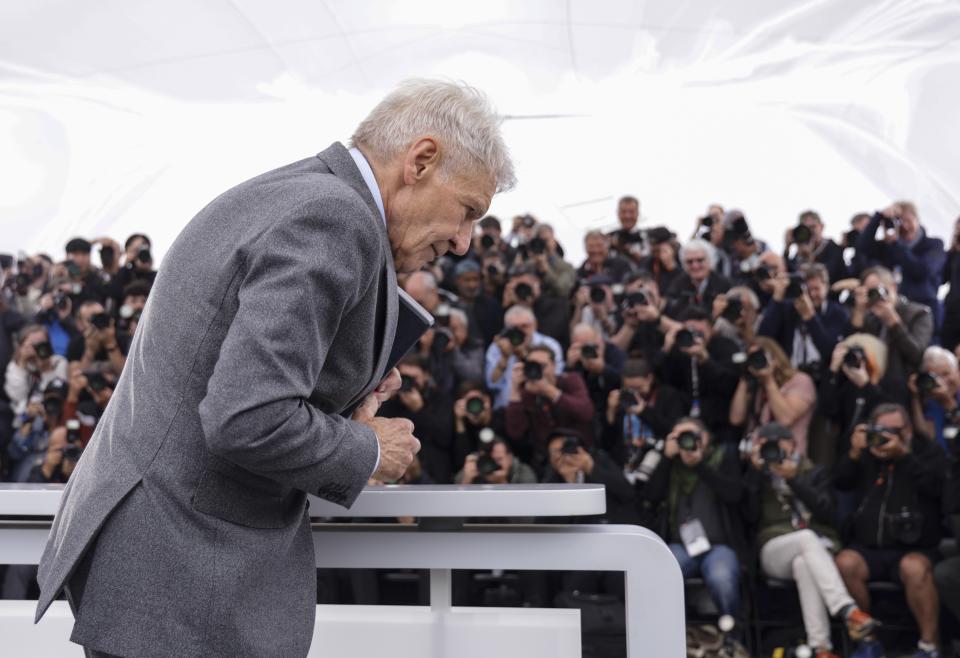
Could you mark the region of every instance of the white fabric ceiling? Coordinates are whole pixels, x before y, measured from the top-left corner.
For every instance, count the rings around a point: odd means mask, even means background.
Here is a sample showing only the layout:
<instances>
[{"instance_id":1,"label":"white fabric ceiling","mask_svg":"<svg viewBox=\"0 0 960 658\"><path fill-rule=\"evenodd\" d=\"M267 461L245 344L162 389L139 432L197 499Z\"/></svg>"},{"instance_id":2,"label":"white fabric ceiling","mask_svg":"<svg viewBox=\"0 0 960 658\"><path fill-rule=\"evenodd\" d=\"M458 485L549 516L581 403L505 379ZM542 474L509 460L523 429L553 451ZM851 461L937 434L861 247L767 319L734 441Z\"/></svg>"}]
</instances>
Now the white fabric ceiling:
<instances>
[{"instance_id":1,"label":"white fabric ceiling","mask_svg":"<svg viewBox=\"0 0 960 658\"><path fill-rule=\"evenodd\" d=\"M58 258L68 237L109 235L121 241L132 231L147 231L161 255L181 227L213 196L249 176L317 152L336 139L342 140L383 93L404 77L438 75L465 80L486 90L509 120L504 129L518 165L519 188L496 199L492 211L503 217L528 210L554 225L575 258L582 253L578 238L587 227L612 225L615 197L628 192L641 197L646 223L666 223L686 237L695 218L713 201L744 209L756 232L777 244L803 208L818 208L836 236L851 215L903 197L917 200L924 223L941 236L960 211L960 84L960 3L953 0L702 0L505 2L293 0L106 0L80 3L61 0L22 0L0 4L0 252L47 250Z\"/></svg>"}]
</instances>

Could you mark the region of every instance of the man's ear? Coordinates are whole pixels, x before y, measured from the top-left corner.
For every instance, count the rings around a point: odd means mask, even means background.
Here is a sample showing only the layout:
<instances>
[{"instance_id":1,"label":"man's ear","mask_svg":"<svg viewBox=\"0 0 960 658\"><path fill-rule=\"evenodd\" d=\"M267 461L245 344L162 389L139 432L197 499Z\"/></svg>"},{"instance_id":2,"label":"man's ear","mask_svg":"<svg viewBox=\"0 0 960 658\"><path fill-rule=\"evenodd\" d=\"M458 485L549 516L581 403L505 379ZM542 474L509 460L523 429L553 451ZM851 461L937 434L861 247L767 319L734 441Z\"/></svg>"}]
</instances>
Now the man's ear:
<instances>
[{"instance_id":1,"label":"man's ear","mask_svg":"<svg viewBox=\"0 0 960 658\"><path fill-rule=\"evenodd\" d=\"M406 185L414 185L422 181L434 171L439 164L440 152L439 146L432 137L423 137L417 141L408 149L403 162L403 180Z\"/></svg>"}]
</instances>

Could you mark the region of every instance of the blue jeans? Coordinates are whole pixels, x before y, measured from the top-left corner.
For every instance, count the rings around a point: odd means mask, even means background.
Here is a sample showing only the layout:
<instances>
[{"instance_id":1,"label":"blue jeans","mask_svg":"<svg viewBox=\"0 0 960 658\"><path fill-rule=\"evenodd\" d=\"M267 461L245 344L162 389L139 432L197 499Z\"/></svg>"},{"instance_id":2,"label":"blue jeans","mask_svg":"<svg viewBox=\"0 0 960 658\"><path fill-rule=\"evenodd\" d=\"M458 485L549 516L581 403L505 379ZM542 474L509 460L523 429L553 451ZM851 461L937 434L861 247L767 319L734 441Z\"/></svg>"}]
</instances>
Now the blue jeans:
<instances>
[{"instance_id":1,"label":"blue jeans","mask_svg":"<svg viewBox=\"0 0 960 658\"><path fill-rule=\"evenodd\" d=\"M682 544L669 544L669 548L678 561L684 579L698 577L703 578L714 602L722 615L727 614L737 618L740 601L739 582L740 572L739 561L734 551L726 545L713 545L710 550L695 557L691 558Z\"/></svg>"}]
</instances>

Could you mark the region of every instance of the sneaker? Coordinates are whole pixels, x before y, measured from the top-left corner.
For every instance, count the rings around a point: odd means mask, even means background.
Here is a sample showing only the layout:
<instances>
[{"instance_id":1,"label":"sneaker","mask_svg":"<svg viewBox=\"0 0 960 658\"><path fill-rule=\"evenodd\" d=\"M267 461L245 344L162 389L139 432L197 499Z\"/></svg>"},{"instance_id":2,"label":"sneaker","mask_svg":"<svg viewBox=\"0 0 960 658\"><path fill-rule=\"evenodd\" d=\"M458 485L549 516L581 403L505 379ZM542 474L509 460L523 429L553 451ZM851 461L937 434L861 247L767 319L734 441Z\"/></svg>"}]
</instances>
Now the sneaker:
<instances>
[{"instance_id":1,"label":"sneaker","mask_svg":"<svg viewBox=\"0 0 960 658\"><path fill-rule=\"evenodd\" d=\"M914 654L914 658L942 658L942 654L938 649L934 649L930 651L918 648L916 653Z\"/></svg>"},{"instance_id":2,"label":"sneaker","mask_svg":"<svg viewBox=\"0 0 960 658\"><path fill-rule=\"evenodd\" d=\"M850 658L885 658L886 654L882 644L878 640L869 639L860 641Z\"/></svg>"},{"instance_id":3,"label":"sneaker","mask_svg":"<svg viewBox=\"0 0 960 658\"><path fill-rule=\"evenodd\" d=\"M878 621L862 610L854 606L847 614L845 618L846 627L850 638L854 640L861 640L869 635L880 625Z\"/></svg>"}]
</instances>

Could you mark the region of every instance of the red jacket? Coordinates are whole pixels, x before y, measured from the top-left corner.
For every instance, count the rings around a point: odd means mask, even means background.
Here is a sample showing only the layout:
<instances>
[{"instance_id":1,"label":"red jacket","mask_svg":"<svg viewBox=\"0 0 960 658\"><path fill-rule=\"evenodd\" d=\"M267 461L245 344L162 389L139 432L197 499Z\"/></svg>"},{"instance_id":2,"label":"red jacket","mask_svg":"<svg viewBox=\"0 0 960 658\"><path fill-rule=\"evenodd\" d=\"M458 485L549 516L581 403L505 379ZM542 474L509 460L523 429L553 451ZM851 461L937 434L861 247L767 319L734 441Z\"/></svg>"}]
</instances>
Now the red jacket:
<instances>
[{"instance_id":1,"label":"red jacket","mask_svg":"<svg viewBox=\"0 0 960 658\"><path fill-rule=\"evenodd\" d=\"M554 428L561 427L578 430L589 446L593 443L593 435L591 423L594 412L594 406L582 376L576 372L569 372L558 375L556 385L563 392L556 403L523 390L521 402L510 401L506 407L505 428L508 437L517 443L532 442L536 450L544 450L547 437Z\"/></svg>"}]
</instances>

